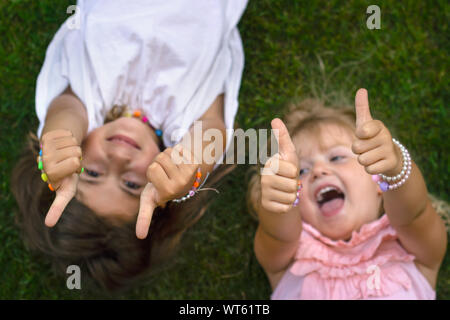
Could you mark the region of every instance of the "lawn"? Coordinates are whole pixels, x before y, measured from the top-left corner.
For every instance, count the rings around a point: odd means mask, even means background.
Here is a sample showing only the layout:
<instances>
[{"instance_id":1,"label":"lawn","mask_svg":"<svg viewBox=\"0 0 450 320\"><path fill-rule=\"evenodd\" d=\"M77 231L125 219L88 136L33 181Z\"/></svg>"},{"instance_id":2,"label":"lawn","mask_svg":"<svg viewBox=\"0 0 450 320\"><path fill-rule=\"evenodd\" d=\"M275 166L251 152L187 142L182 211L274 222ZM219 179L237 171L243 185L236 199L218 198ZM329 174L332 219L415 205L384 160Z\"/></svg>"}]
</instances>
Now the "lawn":
<instances>
[{"instance_id":1,"label":"lawn","mask_svg":"<svg viewBox=\"0 0 450 320\"><path fill-rule=\"evenodd\" d=\"M358 87L368 88L372 115L381 120L408 149L424 175L430 192L449 202L449 161L448 157L450 129L448 110L449 94L449 59L448 24L450 12L446 1L401 1L377 2L381 10L381 30L369 30L366 25L368 1L298 1L252 0L239 23L246 59L240 95L240 108L236 119L242 128L268 128L273 117L283 115L284 108L290 100L317 95L328 101L352 101ZM0 77L0 180L1 184L0 209L0 299L59 299L104 298L109 296L90 293L84 290L67 290L64 278L53 276L46 261L36 257L25 249L14 222L15 201L10 192L9 177L27 132L36 130L38 124L34 109L35 82L44 58L46 48L59 26L68 16L65 9L75 1L57 1L5 0L0 2L0 63L2 70ZM162 299L267 299L271 291L265 276L251 250L256 224L247 211L245 202L246 176L249 165L239 165L237 169L225 179L218 195L204 217L186 235L175 259L149 283L122 294L119 298ZM437 299L450 299L450 254L447 253L438 281Z\"/></svg>"}]
</instances>

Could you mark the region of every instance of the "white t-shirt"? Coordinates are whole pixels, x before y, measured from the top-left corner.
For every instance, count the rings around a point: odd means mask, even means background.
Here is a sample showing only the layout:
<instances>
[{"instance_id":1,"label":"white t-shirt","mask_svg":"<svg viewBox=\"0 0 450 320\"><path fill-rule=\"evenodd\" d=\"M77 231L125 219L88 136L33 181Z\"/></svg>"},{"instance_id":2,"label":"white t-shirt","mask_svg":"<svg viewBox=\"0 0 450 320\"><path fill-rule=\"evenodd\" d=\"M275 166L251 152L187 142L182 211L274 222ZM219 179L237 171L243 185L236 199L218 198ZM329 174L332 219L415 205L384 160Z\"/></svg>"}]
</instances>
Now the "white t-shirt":
<instances>
[{"instance_id":1,"label":"white t-shirt","mask_svg":"<svg viewBox=\"0 0 450 320\"><path fill-rule=\"evenodd\" d=\"M192 124L203 115L218 95L225 93L224 114L226 129L232 129L238 106L238 95L244 63L244 54L237 24L247 4L247 0L160 0L156 1L140 0L102 0L90 1L78 0L76 11L58 30L47 49L44 63L37 80L36 95L36 112L40 122L37 134L41 136L48 107L53 99L59 95L70 84L72 90L79 97L86 107L89 121L88 132L104 124L105 116L112 106L124 104L133 109L143 110L152 126L163 131L163 141L166 146L172 146L181 140ZM232 131L227 130L227 150L231 141Z\"/></svg>"}]
</instances>

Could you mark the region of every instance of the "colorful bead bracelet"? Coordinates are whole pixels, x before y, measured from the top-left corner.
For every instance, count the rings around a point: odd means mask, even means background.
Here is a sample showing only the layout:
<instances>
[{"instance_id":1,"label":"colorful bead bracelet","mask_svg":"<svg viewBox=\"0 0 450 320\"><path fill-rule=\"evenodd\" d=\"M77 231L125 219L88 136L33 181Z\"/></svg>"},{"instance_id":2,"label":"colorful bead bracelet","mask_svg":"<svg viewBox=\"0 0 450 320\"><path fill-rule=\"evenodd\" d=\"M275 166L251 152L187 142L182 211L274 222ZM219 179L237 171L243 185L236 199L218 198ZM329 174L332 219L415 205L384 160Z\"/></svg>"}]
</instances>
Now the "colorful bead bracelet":
<instances>
[{"instance_id":1,"label":"colorful bead bracelet","mask_svg":"<svg viewBox=\"0 0 450 320\"><path fill-rule=\"evenodd\" d=\"M41 172L41 179L48 184L48 188L52 191L55 191L53 187L49 181L48 178L47 174L45 173L43 169L42 152L42 145L40 145L40 149L39 154L37 158L38 168ZM84 167L82 167L81 170L80 174L84 172ZM82 158L79 159L82 160Z\"/></svg>"},{"instance_id":2,"label":"colorful bead bracelet","mask_svg":"<svg viewBox=\"0 0 450 320\"><path fill-rule=\"evenodd\" d=\"M195 177L195 181L191 189L187 195L177 199L173 199L172 201L176 203L184 202L185 201L191 198L197 193L200 191L207 190L211 190L215 191L219 193L216 189L210 188L202 188L209 176L209 171L207 174L202 184L200 185L202 173L201 175L201 170L202 169L198 168Z\"/></svg>"},{"instance_id":3,"label":"colorful bead bracelet","mask_svg":"<svg viewBox=\"0 0 450 320\"><path fill-rule=\"evenodd\" d=\"M302 189L302 185L301 180L298 180L296 196L296 198L293 204L294 207L298 206L300 199L300 190Z\"/></svg>"},{"instance_id":4,"label":"colorful bead bracelet","mask_svg":"<svg viewBox=\"0 0 450 320\"><path fill-rule=\"evenodd\" d=\"M390 190L394 190L398 188L404 184L409 177L412 168L411 163L411 158L407 150L400 142L393 138L393 142L399 147L402 153L402 168L401 172L397 175L393 177L387 176L383 174L372 175L373 181L377 182L383 192ZM396 182L390 185L389 182Z\"/></svg>"}]
</instances>

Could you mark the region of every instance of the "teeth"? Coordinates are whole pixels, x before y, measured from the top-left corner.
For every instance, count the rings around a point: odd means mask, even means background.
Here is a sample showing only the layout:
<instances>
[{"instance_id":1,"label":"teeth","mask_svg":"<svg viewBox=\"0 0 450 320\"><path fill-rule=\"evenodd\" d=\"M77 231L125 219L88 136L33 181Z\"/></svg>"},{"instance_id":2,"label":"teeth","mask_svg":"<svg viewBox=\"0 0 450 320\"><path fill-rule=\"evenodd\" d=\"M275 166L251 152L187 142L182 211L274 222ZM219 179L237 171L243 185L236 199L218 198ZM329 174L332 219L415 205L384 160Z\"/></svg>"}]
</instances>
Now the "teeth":
<instances>
[{"instance_id":1,"label":"teeth","mask_svg":"<svg viewBox=\"0 0 450 320\"><path fill-rule=\"evenodd\" d=\"M323 194L331 190L335 190L338 191L338 189L335 189L337 188L330 186L328 186L324 188L319 191L316 197L317 197L317 201L322 201L323 199Z\"/></svg>"}]
</instances>

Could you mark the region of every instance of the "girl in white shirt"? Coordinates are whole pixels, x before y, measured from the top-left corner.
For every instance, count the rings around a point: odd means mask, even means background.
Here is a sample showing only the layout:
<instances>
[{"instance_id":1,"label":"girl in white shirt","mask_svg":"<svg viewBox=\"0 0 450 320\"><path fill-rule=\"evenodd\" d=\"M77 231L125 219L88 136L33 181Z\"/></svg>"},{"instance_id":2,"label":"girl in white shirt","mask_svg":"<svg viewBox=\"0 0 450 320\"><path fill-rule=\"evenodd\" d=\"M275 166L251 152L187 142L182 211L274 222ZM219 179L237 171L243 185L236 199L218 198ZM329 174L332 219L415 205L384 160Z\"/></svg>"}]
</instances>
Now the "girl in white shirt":
<instances>
[{"instance_id":1,"label":"girl in white shirt","mask_svg":"<svg viewBox=\"0 0 450 320\"><path fill-rule=\"evenodd\" d=\"M121 287L169 255L185 230L198 220L205 208L201 209L208 192L196 192L210 172L206 186L214 184L226 171L219 163L231 140L231 132L238 105L238 95L244 60L241 40L236 26L246 6L246 1L151 1L80 1L75 14L61 26L47 49L45 61L37 80L36 95L36 112L40 122L36 137L30 136L28 146L13 173L12 186L20 211L18 216L25 238L31 247L47 255L64 273L68 265L77 264L102 286L109 289ZM214 163L199 161L191 146L198 142L203 150L211 143L193 134L195 121L201 121L202 130L215 129L223 138L214 140ZM174 161L172 151L190 162L179 164ZM188 143L179 148L182 140Z\"/></svg>"}]
</instances>

